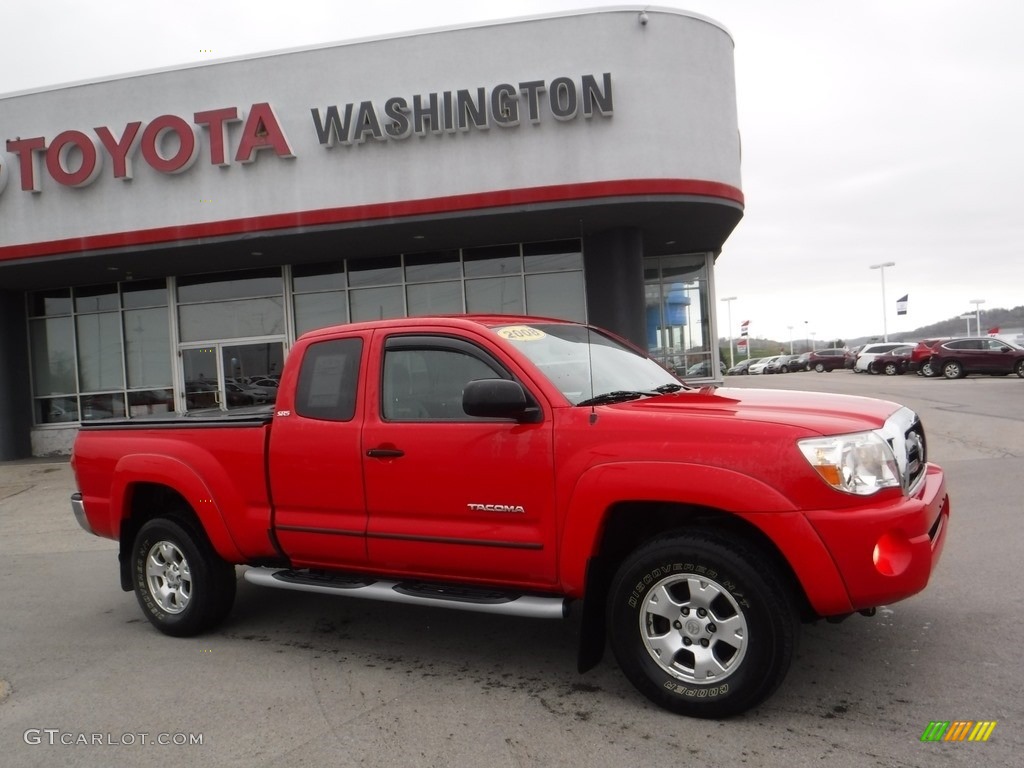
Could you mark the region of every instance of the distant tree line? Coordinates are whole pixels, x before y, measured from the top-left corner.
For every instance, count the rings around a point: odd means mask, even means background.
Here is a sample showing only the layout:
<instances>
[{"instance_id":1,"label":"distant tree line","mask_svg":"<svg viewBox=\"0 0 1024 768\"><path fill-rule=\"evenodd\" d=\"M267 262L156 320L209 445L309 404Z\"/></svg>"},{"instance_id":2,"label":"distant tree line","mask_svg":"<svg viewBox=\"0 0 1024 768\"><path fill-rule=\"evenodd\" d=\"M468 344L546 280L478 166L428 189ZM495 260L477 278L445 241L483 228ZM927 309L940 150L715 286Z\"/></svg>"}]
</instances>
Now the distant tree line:
<instances>
[{"instance_id":1,"label":"distant tree line","mask_svg":"<svg viewBox=\"0 0 1024 768\"><path fill-rule=\"evenodd\" d=\"M910 331L889 334L889 341L914 341L924 338L967 335L967 320L958 316ZM1024 305L1012 309L996 308L981 311L981 335L986 335L990 328L999 327L1002 331L1024 328ZM763 338L748 338L751 359L790 353L790 342ZM880 336L866 336L847 340L813 341L813 346L818 349L832 347L857 346L882 340ZM806 339L793 341L793 354L799 354L811 350L811 342ZM722 338L719 343L726 362L728 358L729 340ZM971 324L971 335L977 334L975 319L972 313ZM736 360L747 358L747 354L735 350Z\"/></svg>"}]
</instances>

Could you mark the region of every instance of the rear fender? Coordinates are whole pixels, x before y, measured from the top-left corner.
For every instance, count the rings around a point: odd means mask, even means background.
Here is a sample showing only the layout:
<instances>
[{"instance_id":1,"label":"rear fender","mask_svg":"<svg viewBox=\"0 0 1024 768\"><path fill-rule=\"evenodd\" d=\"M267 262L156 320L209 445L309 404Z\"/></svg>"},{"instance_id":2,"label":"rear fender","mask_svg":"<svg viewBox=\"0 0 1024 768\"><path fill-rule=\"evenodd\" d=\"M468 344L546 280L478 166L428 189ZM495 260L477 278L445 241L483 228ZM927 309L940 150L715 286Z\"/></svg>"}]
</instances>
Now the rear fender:
<instances>
[{"instance_id":1,"label":"rear fender","mask_svg":"<svg viewBox=\"0 0 1024 768\"><path fill-rule=\"evenodd\" d=\"M131 513L130 505L133 486L142 483L151 483L169 488L181 496L194 512L216 552L227 562L240 563L244 558L225 521L221 504L230 501L231 479L221 470L222 477L211 477L209 484L191 467L179 459L162 455L134 454L118 460L113 475L110 509L112 531L120 530L121 524ZM131 542L121 542L122 547L131 546ZM217 487L217 492L211 490L211 486Z\"/></svg>"}]
</instances>

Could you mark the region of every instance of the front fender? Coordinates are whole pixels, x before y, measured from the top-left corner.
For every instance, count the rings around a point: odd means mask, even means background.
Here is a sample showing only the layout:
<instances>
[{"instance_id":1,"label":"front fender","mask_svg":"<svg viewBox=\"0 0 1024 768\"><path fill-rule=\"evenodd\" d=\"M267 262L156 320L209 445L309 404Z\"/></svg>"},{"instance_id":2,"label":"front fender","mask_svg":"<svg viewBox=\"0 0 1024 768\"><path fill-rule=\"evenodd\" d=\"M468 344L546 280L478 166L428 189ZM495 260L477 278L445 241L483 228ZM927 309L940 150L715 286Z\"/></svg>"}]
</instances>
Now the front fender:
<instances>
[{"instance_id":1,"label":"front fender","mask_svg":"<svg viewBox=\"0 0 1024 768\"><path fill-rule=\"evenodd\" d=\"M616 503L628 501L674 503L699 506L742 514L773 512L795 512L797 507L774 488L757 479L726 468L675 462L615 462L592 467L582 474L573 491L568 506L561 537L560 576L563 588L568 594L576 596L583 594L588 560L596 555L603 530L606 510Z\"/></svg>"}]
</instances>

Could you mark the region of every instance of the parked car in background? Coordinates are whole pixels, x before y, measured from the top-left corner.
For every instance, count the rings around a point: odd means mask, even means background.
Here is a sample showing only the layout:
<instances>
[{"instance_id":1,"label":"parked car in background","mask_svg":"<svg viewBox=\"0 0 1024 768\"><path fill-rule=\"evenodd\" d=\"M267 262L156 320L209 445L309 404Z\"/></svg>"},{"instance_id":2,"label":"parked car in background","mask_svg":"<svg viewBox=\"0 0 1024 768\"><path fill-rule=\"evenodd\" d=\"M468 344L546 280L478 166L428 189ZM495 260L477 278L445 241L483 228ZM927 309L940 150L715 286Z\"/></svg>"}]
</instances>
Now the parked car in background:
<instances>
[{"instance_id":1,"label":"parked car in background","mask_svg":"<svg viewBox=\"0 0 1024 768\"><path fill-rule=\"evenodd\" d=\"M934 352L933 348L950 337L944 337L942 338L931 338L918 341L911 353L908 369L916 372L925 377L930 377L935 375L930 364L930 360Z\"/></svg>"},{"instance_id":2,"label":"parked car in background","mask_svg":"<svg viewBox=\"0 0 1024 768\"><path fill-rule=\"evenodd\" d=\"M748 373L752 375L759 375L764 373L767 366L779 356L771 356L769 357L761 358L758 362L751 364L748 368Z\"/></svg>"},{"instance_id":3,"label":"parked car in background","mask_svg":"<svg viewBox=\"0 0 1024 768\"><path fill-rule=\"evenodd\" d=\"M904 345L885 353L874 355L872 360L868 364L867 371L873 374L902 375L908 371L914 345Z\"/></svg>"},{"instance_id":4,"label":"parked car in background","mask_svg":"<svg viewBox=\"0 0 1024 768\"><path fill-rule=\"evenodd\" d=\"M749 371L748 370L749 366L759 361L762 358L751 358L749 359L745 359L738 362L726 371L726 375L748 375Z\"/></svg>"},{"instance_id":5,"label":"parked car in background","mask_svg":"<svg viewBox=\"0 0 1024 768\"><path fill-rule=\"evenodd\" d=\"M717 374L713 371L711 360L704 360L691 365L686 371L686 378L705 377L712 377Z\"/></svg>"},{"instance_id":6,"label":"parked car in background","mask_svg":"<svg viewBox=\"0 0 1024 768\"><path fill-rule=\"evenodd\" d=\"M870 363L879 355L904 347L913 348L913 345L909 345L903 342L884 342L864 345L859 351L855 353L855 363L853 369L855 373L870 372Z\"/></svg>"},{"instance_id":7,"label":"parked car in background","mask_svg":"<svg viewBox=\"0 0 1024 768\"><path fill-rule=\"evenodd\" d=\"M764 373L788 373L794 370L793 366L798 355L780 355L773 360L771 364L766 367Z\"/></svg>"},{"instance_id":8,"label":"parked car in background","mask_svg":"<svg viewBox=\"0 0 1024 768\"><path fill-rule=\"evenodd\" d=\"M847 350L840 348L823 348L825 349L815 350L810 353L808 360L809 369L819 372L830 372L838 368L842 368L846 367L848 361L852 362L852 356Z\"/></svg>"},{"instance_id":9,"label":"parked car in background","mask_svg":"<svg viewBox=\"0 0 1024 768\"><path fill-rule=\"evenodd\" d=\"M265 398L264 402L272 402L276 399L279 382L273 379L255 377L249 381L249 386L254 387L263 391Z\"/></svg>"},{"instance_id":10,"label":"parked car in background","mask_svg":"<svg viewBox=\"0 0 1024 768\"><path fill-rule=\"evenodd\" d=\"M810 370L809 364L810 352L804 352L796 357L792 362L790 367L792 371L806 371Z\"/></svg>"},{"instance_id":11,"label":"parked car in background","mask_svg":"<svg viewBox=\"0 0 1024 768\"><path fill-rule=\"evenodd\" d=\"M933 372L948 379L962 378L969 374L1004 375L1013 373L1024 379L1024 349L996 338L986 337L976 338L955 338L940 342L932 348L932 354L928 361Z\"/></svg>"}]
</instances>

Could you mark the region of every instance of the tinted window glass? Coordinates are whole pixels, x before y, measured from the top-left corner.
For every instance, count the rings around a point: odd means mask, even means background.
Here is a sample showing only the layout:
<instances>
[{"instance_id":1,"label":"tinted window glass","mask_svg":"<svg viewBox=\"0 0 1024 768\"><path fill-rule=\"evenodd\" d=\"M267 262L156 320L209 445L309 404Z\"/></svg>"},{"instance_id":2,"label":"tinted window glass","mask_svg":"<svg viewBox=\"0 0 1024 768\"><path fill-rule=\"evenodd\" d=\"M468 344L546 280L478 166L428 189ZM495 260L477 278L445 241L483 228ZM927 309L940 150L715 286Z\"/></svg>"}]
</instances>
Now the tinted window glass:
<instances>
[{"instance_id":1,"label":"tinted window glass","mask_svg":"<svg viewBox=\"0 0 1024 768\"><path fill-rule=\"evenodd\" d=\"M295 403L296 413L307 418L332 421L350 421L354 414L362 340L358 338L332 340L310 345L301 365Z\"/></svg>"},{"instance_id":2,"label":"tinted window glass","mask_svg":"<svg viewBox=\"0 0 1024 768\"><path fill-rule=\"evenodd\" d=\"M466 384L473 380L502 378L496 370L479 358L459 351L447 349L398 349L386 351L383 375L382 414L385 419L401 421L462 421L473 420L462 409L462 395Z\"/></svg>"},{"instance_id":3,"label":"tinted window glass","mask_svg":"<svg viewBox=\"0 0 1024 768\"><path fill-rule=\"evenodd\" d=\"M227 273L214 275L187 276L178 279L178 297L180 302L187 303L192 302L223 301L232 299L267 296L280 296L283 292L283 283L280 268Z\"/></svg>"}]
</instances>

